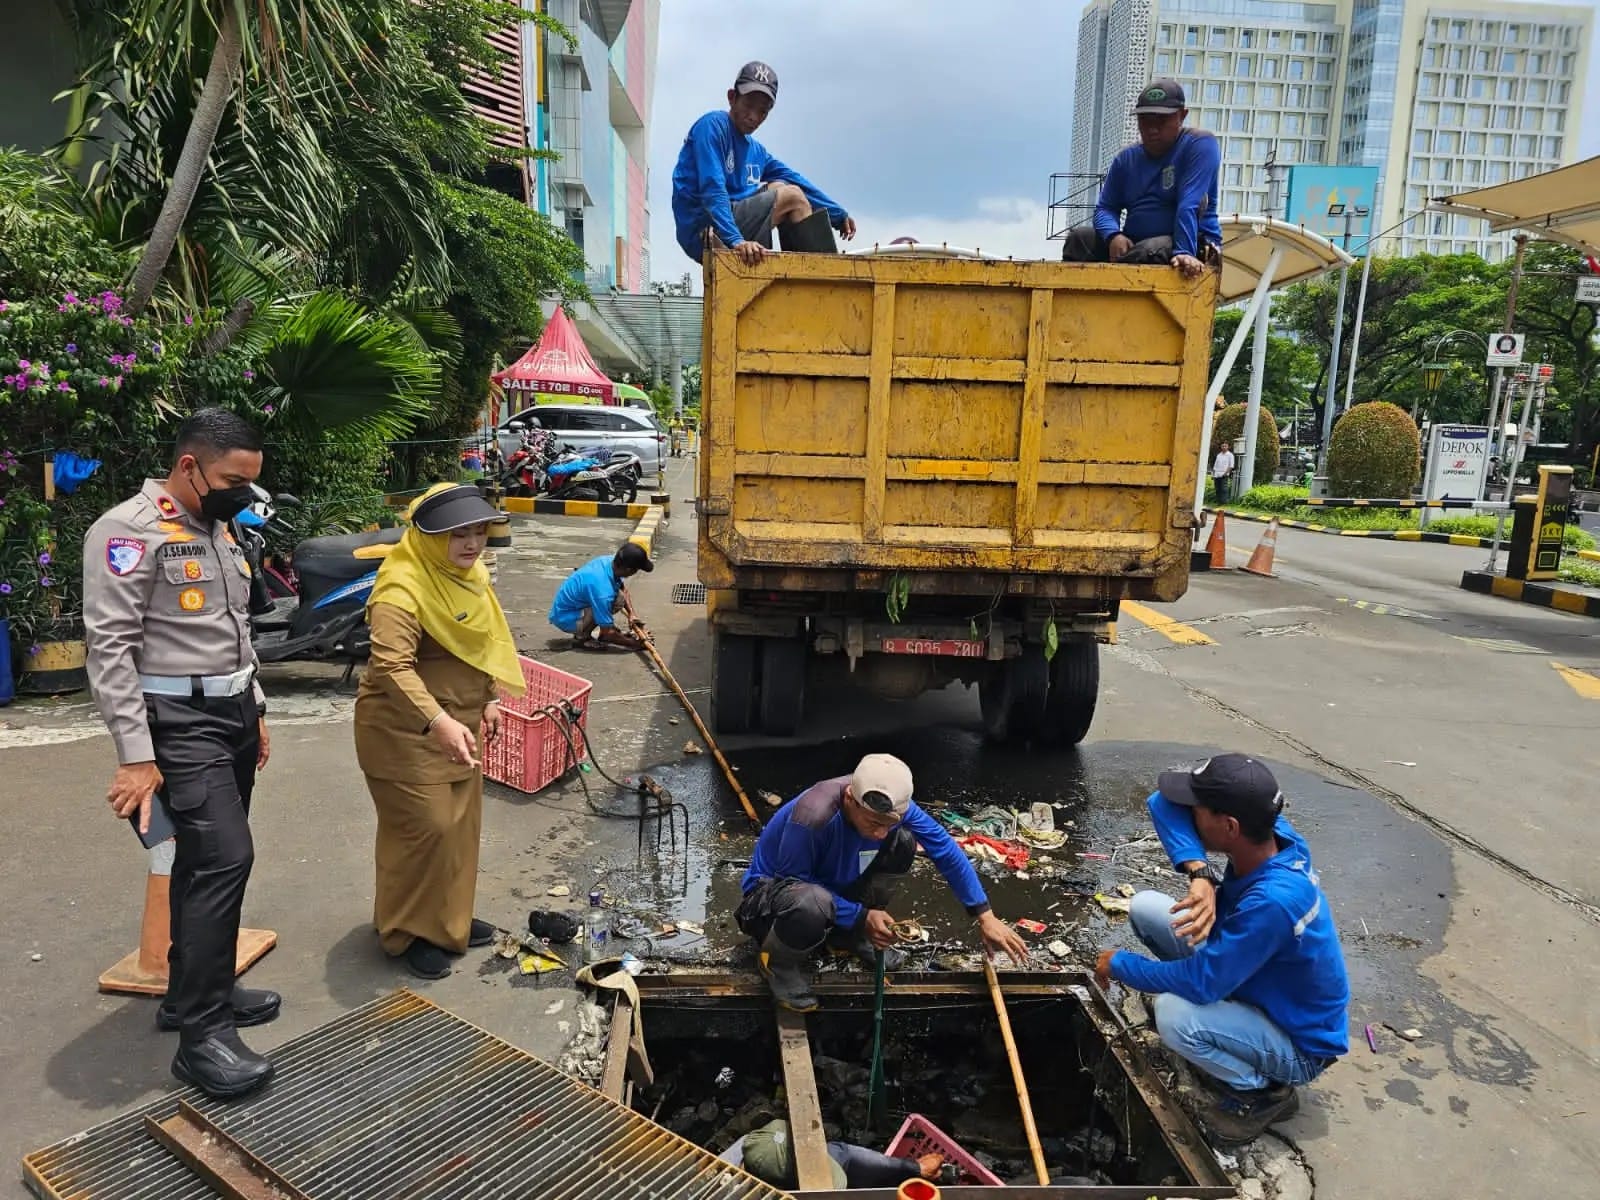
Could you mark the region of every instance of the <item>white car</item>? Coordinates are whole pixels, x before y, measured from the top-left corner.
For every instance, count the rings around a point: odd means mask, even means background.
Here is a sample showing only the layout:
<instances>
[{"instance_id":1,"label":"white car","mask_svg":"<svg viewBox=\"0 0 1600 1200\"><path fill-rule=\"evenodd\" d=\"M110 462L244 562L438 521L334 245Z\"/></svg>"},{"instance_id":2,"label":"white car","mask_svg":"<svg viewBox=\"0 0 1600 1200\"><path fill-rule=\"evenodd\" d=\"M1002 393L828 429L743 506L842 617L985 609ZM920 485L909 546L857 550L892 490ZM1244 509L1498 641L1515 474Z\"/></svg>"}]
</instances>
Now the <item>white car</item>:
<instances>
[{"instance_id":1,"label":"white car","mask_svg":"<svg viewBox=\"0 0 1600 1200\"><path fill-rule=\"evenodd\" d=\"M544 404L518 412L497 427L496 436L502 456L508 459L520 446L520 430L510 428L514 423L525 428L541 427L554 433L558 442L579 449L591 446L604 446L611 450L630 451L639 457L645 476L658 474L667 453L668 435L653 412L630 407L577 404Z\"/></svg>"}]
</instances>

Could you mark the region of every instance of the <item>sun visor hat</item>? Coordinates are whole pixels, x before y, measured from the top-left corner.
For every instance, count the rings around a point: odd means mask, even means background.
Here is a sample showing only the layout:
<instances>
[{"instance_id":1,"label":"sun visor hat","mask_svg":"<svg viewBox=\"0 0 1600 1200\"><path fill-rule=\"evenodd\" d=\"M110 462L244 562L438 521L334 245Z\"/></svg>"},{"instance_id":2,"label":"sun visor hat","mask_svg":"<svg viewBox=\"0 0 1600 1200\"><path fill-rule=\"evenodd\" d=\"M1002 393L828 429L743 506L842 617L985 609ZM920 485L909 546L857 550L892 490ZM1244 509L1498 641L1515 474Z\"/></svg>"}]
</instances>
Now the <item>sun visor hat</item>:
<instances>
[{"instance_id":1,"label":"sun visor hat","mask_svg":"<svg viewBox=\"0 0 1600 1200\"><path fill-rule=\"evenodd\" d=\"M456 529L502 520L502 514L485 499L478 488L470 484L462 484L427 497L419 502L411 512L411 523L420 531L427 534L446 533Z\"/></svg>"}]
</instances>

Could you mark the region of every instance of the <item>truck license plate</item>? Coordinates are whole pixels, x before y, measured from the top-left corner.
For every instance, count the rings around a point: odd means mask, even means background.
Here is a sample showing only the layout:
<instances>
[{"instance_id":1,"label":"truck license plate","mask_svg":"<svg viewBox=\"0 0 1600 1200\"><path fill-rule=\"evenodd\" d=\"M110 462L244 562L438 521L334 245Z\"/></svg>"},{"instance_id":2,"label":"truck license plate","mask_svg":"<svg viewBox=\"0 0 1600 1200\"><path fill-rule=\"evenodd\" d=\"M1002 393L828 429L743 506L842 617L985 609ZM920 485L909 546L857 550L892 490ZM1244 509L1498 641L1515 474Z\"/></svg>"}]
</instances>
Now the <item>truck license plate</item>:
<instances>
[{"instance_id":1,"label":"truck license plate","mask_svg":"<svg viewBox=\"0 0 1600 1200\"><path fill-rule=\"evenodd\" d=\"M892 654L947 656L970 658L986 658L988 649L986 641L977 640L896 638L882 638L881 643L882 652Z\"/></svg>"}]
</instances>

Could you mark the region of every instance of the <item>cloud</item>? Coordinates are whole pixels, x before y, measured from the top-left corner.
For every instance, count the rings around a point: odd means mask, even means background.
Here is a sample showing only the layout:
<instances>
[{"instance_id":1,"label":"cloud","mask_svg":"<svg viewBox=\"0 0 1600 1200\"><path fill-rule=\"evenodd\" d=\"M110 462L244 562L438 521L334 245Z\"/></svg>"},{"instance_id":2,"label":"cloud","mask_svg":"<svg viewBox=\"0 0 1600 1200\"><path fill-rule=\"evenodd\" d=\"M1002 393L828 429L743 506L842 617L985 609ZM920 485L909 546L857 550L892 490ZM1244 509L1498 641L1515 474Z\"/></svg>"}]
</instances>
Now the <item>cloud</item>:
<instances>
[{"instance_id":1,"label":"cloud","mask_svg":"<svg viewBox=\"0 0 1600 1200\"><path fill-rule=\"evenodd\" d=\"M998 256L1034 259L1059 257L1059 244L1045 240L1046 205L1029 197L983 197L976 202L973 214L959 216L925 213L883 215L865 212L856 217L859 228L857 239L846 248L854 250L868 248L875 242L884 244L908 235L924 242L942 243Z\"/></svg>"}]
</instances>

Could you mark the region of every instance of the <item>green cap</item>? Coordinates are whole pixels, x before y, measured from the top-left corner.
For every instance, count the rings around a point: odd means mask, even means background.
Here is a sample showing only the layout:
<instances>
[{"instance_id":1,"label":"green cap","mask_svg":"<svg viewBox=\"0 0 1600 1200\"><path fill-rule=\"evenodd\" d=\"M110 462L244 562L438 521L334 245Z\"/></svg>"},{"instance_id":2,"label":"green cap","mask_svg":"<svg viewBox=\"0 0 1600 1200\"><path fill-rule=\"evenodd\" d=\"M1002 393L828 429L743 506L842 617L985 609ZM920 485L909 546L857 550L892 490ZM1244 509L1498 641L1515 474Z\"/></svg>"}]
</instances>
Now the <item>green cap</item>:
<instances>
[{"instance_id":1,"label":"green cap","mask_svg":"<svg viewBox=\"0 0 1600 1200\"><path fill-rule=\"evenodd\" d=\"M743 1139L743 1166L748 1173L776 1187L793 1187L795 1183L791 1138L787 1120L776 1120L745 1135ZM830 1157L829 1161L835 1189L847 1188L847 1178L842 1167Z\"/></svg>"}]
</instances>

